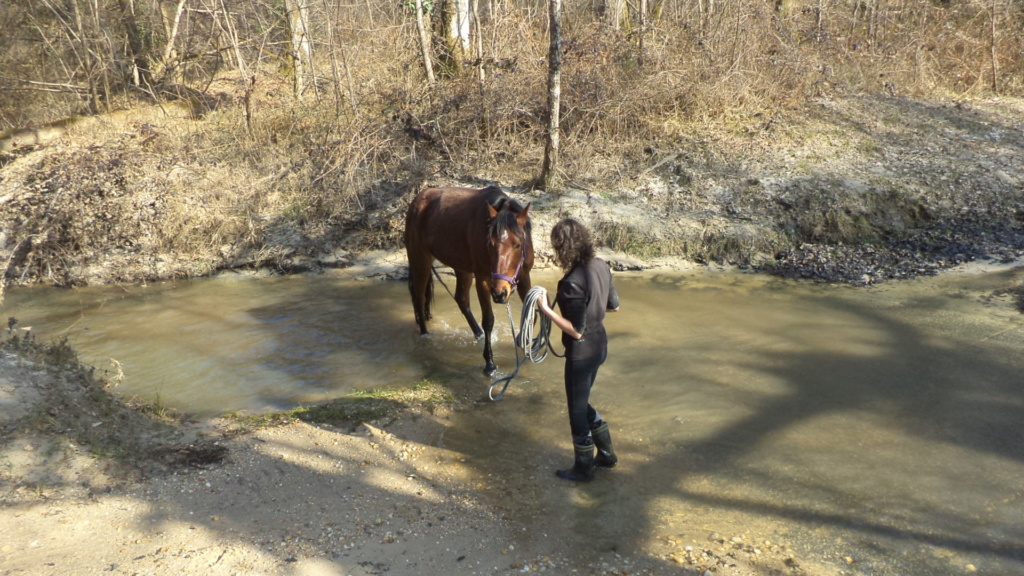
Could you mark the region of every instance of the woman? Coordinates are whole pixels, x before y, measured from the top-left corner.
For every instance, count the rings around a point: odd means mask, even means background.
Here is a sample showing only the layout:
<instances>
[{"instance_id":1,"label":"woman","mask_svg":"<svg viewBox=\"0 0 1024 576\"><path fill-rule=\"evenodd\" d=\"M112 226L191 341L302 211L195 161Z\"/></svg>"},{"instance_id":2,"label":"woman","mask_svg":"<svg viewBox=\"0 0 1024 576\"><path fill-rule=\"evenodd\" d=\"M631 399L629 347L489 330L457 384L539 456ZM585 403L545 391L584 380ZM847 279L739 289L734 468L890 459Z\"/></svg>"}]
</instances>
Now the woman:
<instances>
[{"instance_id":1,"label":"woman","mask_svg":"<svg viewBox=\"0 0 1024 576\"><path fill-rule=\"evenodd\" d=\"M557 471L557 475L568 480L591 481L596 467L612 468L618 460L612 449L609 427L589 402L590 393L599 368L607 356L607 336L603 322L606 311L618 311L619 299L612 283L611 272L607 264L595 256L592 238L586 227L574 219L563 219L554 226L551 232L551 245L555 253L556 263L566 272L558 284L556 300L562 314L553 310L547 300L546 292L538 299L541 311L562 331L562 341L566 349L564 377L570 424L576 460L572 468Z\"/></svg>"}]
</instances>

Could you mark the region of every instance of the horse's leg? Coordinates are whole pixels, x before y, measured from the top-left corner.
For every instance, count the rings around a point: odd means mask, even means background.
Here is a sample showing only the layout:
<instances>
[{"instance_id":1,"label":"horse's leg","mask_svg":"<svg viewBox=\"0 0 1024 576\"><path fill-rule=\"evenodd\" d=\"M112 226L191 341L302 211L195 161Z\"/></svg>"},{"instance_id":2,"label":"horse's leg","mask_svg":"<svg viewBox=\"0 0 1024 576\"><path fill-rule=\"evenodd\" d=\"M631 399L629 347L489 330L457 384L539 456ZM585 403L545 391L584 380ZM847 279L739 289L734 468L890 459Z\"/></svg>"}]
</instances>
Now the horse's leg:
<instances>
[{"instance_id":1,"label":"horse's leg","mask_svg":"<svg viewBox=\"0 0 1024 576\"><path fill-rule=\"evenodd\" d=\"M420 329L421 334L427 334L426 322L430 319L429 306L429 299L431 295L431 271L433 258L424 254L417 254L410 250L408 254L409 266L409 285L416 321Z\"/></svg>"},{"instance_id":2,"label":"horse's leg","mask_svg":"<svg viewBox=\"0 0 1024 576\"><path fill-rule=\"evenodd\" d=\"M432 315L431 308L433 299L434 277L433 262L431 262L427 274L428 279L426 283L426 287L424 299L423 316L425 322L432 320Z\"/></svg>"},{"instance_id":3,"label":"horse's leg","mask_svg":"<svg viewBox=\"0 0 1024 576\"><path fill-rule=\"evenodd\" d=\"M456 272L457 283L456 286L455 299L460 310L466 319L473 333L475 338L480 338L483 332L476 320L471 310L470 291L473 281L472 273Z\"/></svg>"},{"instance_id":4,"label":"horse's leg","mask_svg":"<svg viewBox=\"0 0 1024 576\"><path fill-rule=\"evenodd\" d=\"M484 349L483 356L485 360L484 374L490 375L496 371L496 367L493 361L493 356L491 344L491 335L494 324L494 316L491 301L490 289L485 282L478 279L476 283L477 292L482 311L483 330L484 340Z\"/></svg>"}]
</instances>

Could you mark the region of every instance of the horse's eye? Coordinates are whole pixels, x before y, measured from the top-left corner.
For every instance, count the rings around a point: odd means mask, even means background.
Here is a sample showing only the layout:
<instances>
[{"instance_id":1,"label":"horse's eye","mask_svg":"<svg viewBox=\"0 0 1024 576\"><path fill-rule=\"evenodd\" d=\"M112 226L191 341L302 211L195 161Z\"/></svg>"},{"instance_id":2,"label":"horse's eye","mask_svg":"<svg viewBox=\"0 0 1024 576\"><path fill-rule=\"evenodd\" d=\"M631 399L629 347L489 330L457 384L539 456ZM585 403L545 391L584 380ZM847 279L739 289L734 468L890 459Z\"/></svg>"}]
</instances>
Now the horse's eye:
<instances>
[{"instance_id":1,"label":"horse's eye","mask_svg":"<svg viewBox=\"0 0 1024 576\"><path fill-rule=\"evenodd\" d=\"M521 249L522 245L520 243L516 243L514 247L515 250Z\"/></svg>"}]
</instances>

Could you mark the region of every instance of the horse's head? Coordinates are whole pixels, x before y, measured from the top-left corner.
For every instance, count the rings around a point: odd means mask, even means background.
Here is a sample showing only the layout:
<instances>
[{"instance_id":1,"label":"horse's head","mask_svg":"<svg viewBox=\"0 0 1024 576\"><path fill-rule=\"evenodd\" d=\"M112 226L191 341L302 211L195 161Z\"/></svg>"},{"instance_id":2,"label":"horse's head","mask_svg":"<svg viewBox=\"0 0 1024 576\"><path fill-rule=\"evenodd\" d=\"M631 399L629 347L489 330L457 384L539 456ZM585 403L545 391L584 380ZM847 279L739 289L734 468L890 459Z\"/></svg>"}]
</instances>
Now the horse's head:
<instances>
[{"instance_id":1,"label":"horse's head","mask_svg":"<svg viewBox=\"0 0 1024 576\"><path fill-rule=\"evenodd\" d=\"M491 295L495 303L504 304L509 300L518 283L518 277L526 259L528 247L530 243L530 226L528 214L529 204L519 212L513 212L509 201L499 211L488 204L490 217L488 226L489 230L489 253L492 271L491 286Z\"/></svg>"}]
</instances>

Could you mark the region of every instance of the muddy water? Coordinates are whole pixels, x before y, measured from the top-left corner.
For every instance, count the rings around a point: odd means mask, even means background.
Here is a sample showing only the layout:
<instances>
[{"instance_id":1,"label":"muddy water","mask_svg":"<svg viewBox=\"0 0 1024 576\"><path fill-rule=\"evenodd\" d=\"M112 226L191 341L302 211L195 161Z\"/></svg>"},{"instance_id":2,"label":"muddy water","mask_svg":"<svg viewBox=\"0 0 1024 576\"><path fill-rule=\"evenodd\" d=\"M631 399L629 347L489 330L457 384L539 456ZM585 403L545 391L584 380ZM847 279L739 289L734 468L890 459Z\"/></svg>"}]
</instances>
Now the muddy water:
<instances>
[{"instance_id":1,"label":"muddy water","mask_svg":"<svg viewBox=\"0 0 1024 576\"><path fill-rule=\"evenodd\" d=\"M557 530L599 551L663 553L668 540L700 549L713 536L765 547L782 541L834 574L1024 574L1024 317L992 292L1024 278L1021 270L976 268L967 272L861 289L804 284L739 273L620 274L615 278L624 306L608 318L612 355L600 374L593 401L612 425L622 464L596 483L571 487L553 478L552 469L567 464L570 452L558 358L525 367L504 400L458 414L434 442L464 455L510 515L534 527L525 537L543 538ZM480 349L441 286L430 338L417 335L404 283L320 276L276 278L233 278L73 292L11 291L4 310L43 337L66 334L85 359L102 368L116 358L127 376L117 391L192 412L281 408L332 397L354 389L407 384L424 377L442 378L458 391L483 396ZM499 309L496 355L500 369L510 370L512 356L504 307ZM541 274L538 282L553 288L555 276Z\"/></svg>"}]
</instances>

